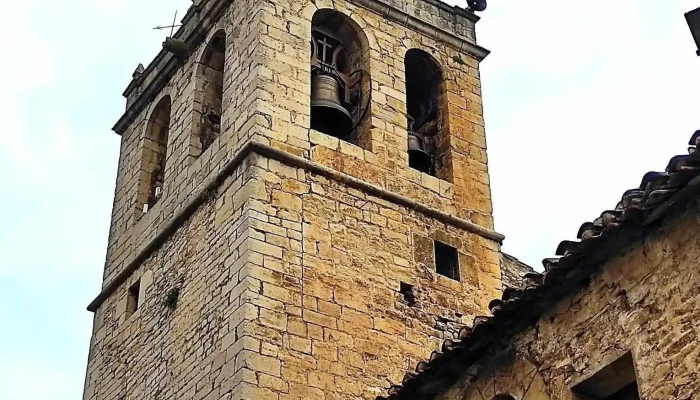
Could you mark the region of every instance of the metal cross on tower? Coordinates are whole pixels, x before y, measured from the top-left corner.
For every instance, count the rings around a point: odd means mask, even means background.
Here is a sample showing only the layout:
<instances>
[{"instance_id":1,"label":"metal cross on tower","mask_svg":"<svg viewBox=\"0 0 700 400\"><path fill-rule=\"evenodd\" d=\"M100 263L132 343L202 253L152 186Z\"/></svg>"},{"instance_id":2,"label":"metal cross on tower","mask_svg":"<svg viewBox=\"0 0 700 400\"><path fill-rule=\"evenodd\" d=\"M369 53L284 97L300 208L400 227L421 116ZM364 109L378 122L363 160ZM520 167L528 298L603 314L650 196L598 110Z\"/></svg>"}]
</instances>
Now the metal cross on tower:
<instances>
[{"instance_id":1,"label":"metal cross on tower","mask_svg":"<svg viewBox=\"0 0 700 400\"><path fill-rule=\"evenodd\" d=\"M172 24L171 25L159 26L152 28L156 30L161 30L165 29L170 28L171 30L169 37L172 37L174 33L174 29L183 25L178 25L176 24L177 16L177 11L176 9Z\"/></svg>"}]
</instances>

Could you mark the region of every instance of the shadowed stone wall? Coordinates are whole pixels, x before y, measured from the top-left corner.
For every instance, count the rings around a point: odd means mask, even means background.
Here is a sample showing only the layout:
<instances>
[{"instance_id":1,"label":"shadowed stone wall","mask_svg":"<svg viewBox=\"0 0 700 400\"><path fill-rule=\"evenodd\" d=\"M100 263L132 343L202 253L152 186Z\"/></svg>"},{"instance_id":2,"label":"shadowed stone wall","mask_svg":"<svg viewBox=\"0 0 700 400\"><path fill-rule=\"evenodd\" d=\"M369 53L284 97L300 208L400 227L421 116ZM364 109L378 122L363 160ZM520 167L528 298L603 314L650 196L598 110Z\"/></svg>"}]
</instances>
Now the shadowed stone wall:
<instances>
[{"instance_id":1,"label":"shadowed stone wall","mask_svg":"<svg viewBox=\"0 0 700 400\"><path fill-rule=\"evenodd\" d=\"M518 400L566 400L581 399L572 393L571 388L591 377L600 370L631 351L641 400L695 399L700 391L699 367L700 363L700 349L697 345L700 306L698 262L700 258L700 234L697 208L693 205L684 214L647 235L644 240L629 246L618 256L609 260L586 288L561 300L540 318L536 326L512 340L508 347L485 358L478 366L467 372L460 382L445 391L438 399L491 400L497 393L508 393Z\"/></svg>"},{"instance_id":2,"label":"shadowed stone wall","mask_svg":"<svg viewBox=\"0 0 700 400\"><path fill-rule=\"evenodd\" d=\"M514 257L505 253L501 253L500 263L501 261L501 277L504 287L509 287L518 288L523 286L523 279L526 274L535 272L533 268Z\"/></svg>"}]
</instances>

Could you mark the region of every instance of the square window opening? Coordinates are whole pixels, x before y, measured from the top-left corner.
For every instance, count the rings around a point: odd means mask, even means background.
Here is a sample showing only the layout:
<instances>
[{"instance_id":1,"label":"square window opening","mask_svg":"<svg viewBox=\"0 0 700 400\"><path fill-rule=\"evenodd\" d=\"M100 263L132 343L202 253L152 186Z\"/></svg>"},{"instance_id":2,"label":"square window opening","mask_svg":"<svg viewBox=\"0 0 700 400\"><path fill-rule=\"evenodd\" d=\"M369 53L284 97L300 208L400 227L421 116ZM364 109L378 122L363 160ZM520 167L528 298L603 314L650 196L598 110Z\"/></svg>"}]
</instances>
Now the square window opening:
<instances>
[{"instance_id":1,"label":"square window opening","mask_svg":"<svg viewBox=\"0 0 700 400\"><path fill-rule=\"evenodd\" d=\"M588 379L573 387L572 390L578 400L640 400L633 361L631 353L627 354L605 367Z\"/></svg>"},{"instance_id":2,"label":"square window opening","mask_svg":"<svg viewBox=\"0 0 700 400\"><path fill-rule=\"evenodd\" d=\"M415 295L413 290L414 286L410 284L401 281L400 286L400 292L404 300L410 307L414 306L416 303Z\"/></svg>"},{"instance_id":3,"label":"square window opening","mask_svg":"<svg viewBox=\"0 0 700 400\"><path fill-rule=\"evenodd\" d=\"M140 284L140 280L139 280L129 287L127 297L127 317L131 315L137 311L139 307Z\"/></svg>"},{"instance_id":4,"label":"square window opening","mask_svg":"<svg viewBox=\"0 0 700 400\"><path fill-rule=\"evenodd\" d=\"M435 254L435 259L436 271L437 273L453 280L460 281L459 258L457 249L441 242L436 241L434 242Z\"/></svg>"}]
</instances>

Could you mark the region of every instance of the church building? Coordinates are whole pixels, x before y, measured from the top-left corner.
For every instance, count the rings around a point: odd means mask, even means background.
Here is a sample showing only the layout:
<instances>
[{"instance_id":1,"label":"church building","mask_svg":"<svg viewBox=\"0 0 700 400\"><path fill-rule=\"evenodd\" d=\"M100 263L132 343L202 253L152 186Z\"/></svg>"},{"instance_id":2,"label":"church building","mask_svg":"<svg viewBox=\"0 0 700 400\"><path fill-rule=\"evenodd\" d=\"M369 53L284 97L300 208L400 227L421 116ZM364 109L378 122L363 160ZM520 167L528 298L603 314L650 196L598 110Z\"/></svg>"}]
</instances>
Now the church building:
<instances>
[{"instance_id":1,"label":"church building","mask_svg":"<svg viewBox=\"0 0 700 400\"><path fill-rule=\"evenodd\" d=\"M577 241L563 241L541 275L501 250L504 236L494 230L479 69L488 51L477 44L475 29L484 0L469 0L467 10L435 0L271 0L265 1L193 0L181 26L147 67L139 65L124 93L127 108L113 129L122 138L102 288L88 307L94 318L83 400L687 400L699 398L700 242L700 173L699 132L691 137L689 153L671 159L666 171L645 174L639 187L625 192L619 204L580 228Z\"/></svg>"},{"instance_id":2,"label":"church building","mask_svg":"<svg viewBox=\"0 0 700 400\"><path fill-rule=\"evenodd\" d=\"M487 311L490 300L502 294L502 271L510 283L531 270L499 250L504 236L494 231L478 64L489 54L475 40L476 10L450 6L437 0L272 0L266 1L194 0L179 29L147 67L139 65L124 93L127 108L113 129L122 139L103 285L88 309L95 314L83 400L230 399L375 399L407 372Z\"/></svg>"}]
</instances>

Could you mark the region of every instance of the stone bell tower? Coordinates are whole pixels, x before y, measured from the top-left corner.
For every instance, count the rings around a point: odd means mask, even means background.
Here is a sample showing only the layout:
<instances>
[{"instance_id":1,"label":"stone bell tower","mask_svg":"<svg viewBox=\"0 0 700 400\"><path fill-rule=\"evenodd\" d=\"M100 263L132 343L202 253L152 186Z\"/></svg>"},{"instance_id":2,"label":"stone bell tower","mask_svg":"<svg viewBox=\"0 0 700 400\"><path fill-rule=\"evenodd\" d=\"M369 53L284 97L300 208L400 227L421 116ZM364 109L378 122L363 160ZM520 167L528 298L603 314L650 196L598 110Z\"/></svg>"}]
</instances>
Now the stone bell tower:
<instances>
[{"instance_id":1,"label":"stone bell tower","mask_svg":"<svg viewBox=\"0 0 700 400\"><path fill-rule=\"evenodd\" d=\"M84 400L199 399L373 399L480 313L501 288L499 265L501 236L493 229L478 67L488 52L476 44L474 29L478 18L472 12L433 0L274 0L264 1L196 0L188 12L179 31L147 67L139 66L126 90L127 108L113 129L121 136L121 151L102 290L87 308L95 313L84 395Z\"/></svg>"}]
</instances>

